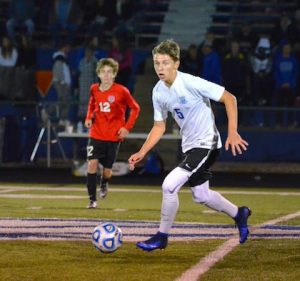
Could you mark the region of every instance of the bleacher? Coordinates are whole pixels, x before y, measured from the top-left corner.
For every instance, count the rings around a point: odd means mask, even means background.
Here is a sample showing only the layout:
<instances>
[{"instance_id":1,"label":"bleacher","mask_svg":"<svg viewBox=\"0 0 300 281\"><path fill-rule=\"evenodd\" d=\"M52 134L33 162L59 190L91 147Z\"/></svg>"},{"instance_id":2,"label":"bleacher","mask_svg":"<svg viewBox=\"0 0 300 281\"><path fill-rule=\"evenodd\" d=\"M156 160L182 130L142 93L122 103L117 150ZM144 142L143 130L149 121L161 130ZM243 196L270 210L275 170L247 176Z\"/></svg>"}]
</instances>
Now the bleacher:
<instances>
[{"instance_id":1,"label":"bleacher","mask_svg":"<svg viewBox=\"0 0 300 281\"><path fill-rule=\"evenodd\" d=\"M168 10L170 0L164 0L162 1L149 1L149 3L141 3L141 10L142 8L141 16L137 25L137 29L134 37L135 43L135 47L150 46L156 43L158 39L161 29L162 23L164 22L165 16Z\"/></svg>"},{"instance_id":2,"label":"bleacher","mask_svg":"<svg viewBox=\"0 0 300 281\"><path fill-rule=\"evenodd\" d=\"M161 24L163 23L165 14L168 10L169 2L170 0L164 0L162 1L141 1L139 5L139 9L133 19L133 28L132 33L129 39L132 46L138 48L151 46L156 43L161 29ZM41 8L39 3L37 2L34 21L35 23L35 32L33 38L36 43L44 47L48 45L52 47L52 44L48 26L46 25L47 19L41 19ZM9 9L9 0L0 0L0 36L6 33L6 22L9 16L8 7ZM80 26L78 31L76 32L75 45L83 44L86 37L87 31L89 26L88 23L83 21ZM113 30L104 30L103 46L109 46L111 38L113 34ZM86 7L83 3L82 7ZM88 15L88 11L83 11L86 12Z\"/></svg>"},{"instance_id":3,"label":"bleacher","mask_svg":"<svg viewBox=\"0 0 300 281\"><path fill-rule=\"evenodd\" d=\"M277 1L256 1L234 0L223 1L221 0L216 3L216 12L211 15L212 19L212 23L210 27L210 30L215 33L217 38L226 39L230 34L239 30L240 26L244 23L251 23L254 32L255 32L259 35L264 35L269 34L284 11L286 14L292 14L296 7L297 1L293 0Z\"/></svg>"}]
</instances>

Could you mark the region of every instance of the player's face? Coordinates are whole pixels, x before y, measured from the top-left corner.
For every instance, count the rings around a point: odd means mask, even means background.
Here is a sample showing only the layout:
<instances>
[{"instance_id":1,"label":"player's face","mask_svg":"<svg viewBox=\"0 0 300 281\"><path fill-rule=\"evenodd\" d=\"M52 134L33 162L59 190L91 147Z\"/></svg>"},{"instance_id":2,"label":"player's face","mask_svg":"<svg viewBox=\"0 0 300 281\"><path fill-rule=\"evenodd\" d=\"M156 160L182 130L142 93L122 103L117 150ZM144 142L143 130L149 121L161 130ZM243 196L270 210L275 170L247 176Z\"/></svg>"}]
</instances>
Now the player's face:
<instances>
[{"instance_id":1,"label":"player's face","mask_svg":"<svg viewBox=\"0 0 300 281\"><path fill-rule=\"evenodd\" d=\"M159 79L165 82L167 86L171 86L175 79L177 74L177 70L179 66L179 61L174 61L169 55L163 54L155 54L153 57L154 62L154 66L157 76L158 74Z\"/></svg>"},{"instance_id":2,"label":"player's face","mask_svg":"<svg viewBox=\"0 0 300 281\"><path fill-rule=\"evenodd\" d=\"M116 76L116 74L114 72L112 67L107 65L104 65L100 70L98 74L99 79L100 79L102 84L104 84L109 85L113 83Z\"/></svg>"}]
</instances>

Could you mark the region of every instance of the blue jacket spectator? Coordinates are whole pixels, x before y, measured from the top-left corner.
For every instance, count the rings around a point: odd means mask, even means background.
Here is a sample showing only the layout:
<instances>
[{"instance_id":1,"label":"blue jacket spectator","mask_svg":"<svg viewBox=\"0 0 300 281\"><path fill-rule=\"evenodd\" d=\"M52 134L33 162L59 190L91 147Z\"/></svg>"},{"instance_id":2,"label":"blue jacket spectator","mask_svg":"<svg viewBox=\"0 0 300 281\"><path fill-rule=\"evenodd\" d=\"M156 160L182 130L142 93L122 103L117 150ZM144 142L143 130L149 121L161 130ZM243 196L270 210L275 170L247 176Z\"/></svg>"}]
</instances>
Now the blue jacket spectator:
<instances>
[{"instance_id":1,"label":"blue jacket spectator","mask_svg":"<svg viewBox=\"0 0 300 281\"><path fill-rule=\"evenodd\" d=\"M296 58L292 52L291 46L288 42L282 43L282 52L279 54L274 62L273 69L274 69L275 89L273 100L273 105L279 107L292 107L295 105L297 84L297 80L299 73L299 64ZM297 123L294 114L291 112L287 112L288 121L289 125L293 125ZM284 125L284 116L281 111L277 115L277 125Z\"/></svg>"},{"instance_id":2,"label":"blue jacket spectator","mask_svg":"<svg viewBox=\"0 0 300 281\"><path fill-rule=\"evenodd\" d=\"M220 85L221 83L221 68L220 59L218 53L214 50L212 48L212 43L208 41L206 41L203 45L202 49L203 57L203 61L201 77L211 82L213 82Z\"/></svg>"},{"instance_id":3,"label":"blue jacket spectator","mask_svg":"<svg viewBox=\"0 0 300 281\"><path fill-rule=\"evenodd\" d=\"M277 58L274 62L274 73L275 85L276 89L284 87L288 87L294 90L296 90L297 84L297 79L299 72L299 64L295 57L291 52L291 46L290 44L286 42L282 47L282 52L278 54Z\"/></svg>"}]
</instances>

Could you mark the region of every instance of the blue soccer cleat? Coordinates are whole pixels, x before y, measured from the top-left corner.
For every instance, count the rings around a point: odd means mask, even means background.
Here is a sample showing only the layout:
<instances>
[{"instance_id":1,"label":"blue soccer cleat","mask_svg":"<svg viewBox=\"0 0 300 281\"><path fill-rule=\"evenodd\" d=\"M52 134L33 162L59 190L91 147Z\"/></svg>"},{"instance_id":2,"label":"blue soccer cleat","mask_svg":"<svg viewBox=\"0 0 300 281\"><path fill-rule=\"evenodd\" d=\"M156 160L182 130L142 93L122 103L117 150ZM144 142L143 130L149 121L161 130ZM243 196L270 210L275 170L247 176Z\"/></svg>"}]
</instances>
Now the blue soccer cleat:
<instances>
[{"instance_id":1,"label":"blue soccer cleat","mask_svg":"<svg viewBox=\"0 0 300 281\"><path fill-rule=\"evenodd\" d=\"M240 241L239 239L240 244L241 244L245 243L248 237L249 232L247 223L248 219L251 214L251 210L247 207L243 206L244 207L239 207L238 210L237 216L234 218L239 231Z\"/></svg>"},{"instance_id":2,"label":"blue soccer cleat","mask_svg":"<svg viewBox=\"0 0 300 281\"><path fill-rule=\"evenodd\" d=\"M135 245L145 251L152 251L158 249L164 249L167 247L168 241L168 234L157 232L154 236L147 240L140 242L139 242Z\"/></svg>"}]
</instances>

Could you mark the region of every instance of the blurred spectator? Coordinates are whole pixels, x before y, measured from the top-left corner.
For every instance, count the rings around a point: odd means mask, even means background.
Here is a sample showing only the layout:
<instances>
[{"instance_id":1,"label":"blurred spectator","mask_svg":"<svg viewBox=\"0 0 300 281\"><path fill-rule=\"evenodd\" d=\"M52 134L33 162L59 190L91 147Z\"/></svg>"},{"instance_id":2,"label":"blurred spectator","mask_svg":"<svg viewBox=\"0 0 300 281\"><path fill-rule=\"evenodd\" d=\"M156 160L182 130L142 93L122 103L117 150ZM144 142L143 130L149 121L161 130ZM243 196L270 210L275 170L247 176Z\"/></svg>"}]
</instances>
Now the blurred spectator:
<instances>
[{"instance_id":1,"label":"blurred spectator","mask_svg":"<svg viewBox=\"0 0 300 281\"><path fill-rule=\"evenodd\" d=\"M5 35L2 39L1 45L0 48L0 66L8 66L12 67L16 65L17 60L18 56L18 52L16 48L14 46L11 40L6 36Z\"/></svg>"},{"instance_id":2,"label":"blurred spectator","mask_svg":"<svg viewBox=\"0 0 300 281\"><path fill-rule=\"evenodd\" d=\"M258 36L257 35L253 30L252 24L251 23L246 21L242 24L241 29L236 32L233 36L240 44L240 51L244 53L245 56L249 55L252 49L253 50L254 49L256 45L258 40Z\"/></svg>"},{"instance_id":3,"label":"blurred spectator","mask_svg":"<svg viewBox=\"0 0 300 281\"><path fill-rule=\"evenodd\" d=\"M17 57L18 59L18 54L17 50L13 45L11 40L6 36L5 35L2 39L0 47L0 86L1 84L0 91L0 100L13 100L15 96L14 87L15 75L14 66L16 65Z\"/></svg>"},{"instance_id":4,"label":"blurred spectator","mask_svg":"<svg viewBox=\"0 0 300 281\"><path fill-rule=\"evenodd\" d=\"M300 9L297 9L294 14L294 16L292 24L295 34L295 42L291 42L293 46L295 53L298 59L299 62L300 58Z\"/></svg>"},{"instance_id":5,"label":"blurred spectator","mask_svg":"<svg viewBox=\"0 0 300 281\"><path fill-rule=\"evenodd\" d=\"M129 82L131 77L132 72L133 54L132 50L129 47L127 41L123 40L121 40L117 37L113 37L111 42L112 44L110 49L108 53L108 57L115 59L119 64L119 70L118 74L116 78L116 82L124 85L129 88L130 88Z\"/></svg>"},{"instance_id":6,"label":"blurred spectator","mask_svg":"<svg viewBox=\"0 0 300 281\"><path fill-rule=\"evenodd\" d=\"M67 41L70 43L74 43L75 34L79 27L82 21L83 13L78 1L79 0L54 0L50 6L49 17L49 27L55 46L59 46L62 40L62 36L61 31L65 32L65 38L63 38L63 41Z\"/></svg>"},{"instance_id":7,"label":"blurred spectator","mask_svg":"<svg viewBox=\"0 0 300 281\"><path fill-rule=\"evenodd\" d=\"M244 54L241 51L240 53L239 44L237 41L232 41L230 44L230 48L229 52L225 56L223 62L222 72L223 78L223 83L226 89L230 92L235 94L237 98L239 104L245 104L246 100L246 95L248 94L249 84L249 77L248 73L249 71L246 58Z\"/></svg>"},{"instance_id":8,"label":"blurred spectator","mask_svg":"<svg viewBox=\"0 0 300 281\"><path fill-rule=\"evenodd\" d=\"M35 101L35 84L36 86L35 77L36 63L37 59L36 48L32 41L32 38L25 35L21 35L20 40L18 47L18 57L16 65L17 66L16 73L17 78L15 82L15 87L20 92L15 94L21 99L29 101Z\"/></svg>"},{"instance_id":9,"label":"blurred spectator","mask_svg":"<svg viewBox=\"0 0 300 281\"><path fill-rule=\"evenodd\" d=\"M296 36L295 31L292 24L292 21L286 13L282 14L279 20L275 25L272 31L271 32L271 38L273 45L278 45L280 41L280 40L284 39L290 42L295 42L296 40Z\"/></svg>"},{"instance_id":10,"label":"blurred spectator","mask_svg":"<svg viewBox=\"0 0 300 281\"><path fill-rule=\"evenodd\" d=\"M129 39L130 35L132 35L134 31L135 25L135 17L138 11L138 1L134 0L116 0L116 11L117 21L114 33L115 36L124 38Z\"/></svg>"},{"instance_id":11,"label":"blurred spectator","mask_svg":"<svg viewBox=\"0 0 300 281\"><path fill-rule=\"evenodd\" d=\"M91 6L86 8L88 12L87 19L86 19L89 24L88 32L88 36L91 37L95 37L102 38L103 34L105 30L112 30L115 24L116 16L116 5L115 1L111 0L98 0L93 2Z\"/></svg>"},{"instance_id":12,"label":"blurred spectator","mask_svg":"<svg viewBox=\"0 0 300 281\"><path fill-rule=\"evenodd\" d=\"M27 31L27 35L31 37L33 35L34 31L34 24L33 20L34 14L34 1L32 0L11 0L9 8L10 17L7 22L6 25L8 37L9 36L14 42L15 38L15 28L18 27L26 27Z\"/></svg>"},{"instance_id":13,"label":"blurred spectator","mask_svg":"<svg viewBox=\"0 0 300 281\"><path fill-rule=\"evenodd\" d=\"M95 71L97 64L97 60L95 56L94 55L94 51L92 48L88 47L86 48L85 49L85 53L84 57L80 60L79 65L79 99L78 114L78 118L83 120L85 117L87 111L87 107L89 99L90 85L95 83L97 80L97 76Z\"/></svg>"},{"instance_id":14,"label":"blurred spectator","mask_svg":"<svg viewBox=\"0 0 300 281\"><path fill-rule=\"evenodd\" d=\"M102 58L104 56L101 53L100 48L101 48L100 44L100 40L98 36L94 36L86 38L85 44L84 45L89 48L93 50L93 55L98 59ZM85 56L84 55L84 53L83 53L81 57Z\"/></svg>"},{"instance_id":15,"label":"blurred spectator","mask_svg":"<svg viewBox=\"0 0 300 281\"><path fill-rule=\"evenodd\" d=\"M270 96L272 91L272 76L271 72L272 68L271 45L268 38L260 38L260 39L254 51L250 56L251 72L251 84L252 88L251 90L252 98L252 102L256 105L260 106L269 104L270 100Z\"/></svg>"},{"instance_id":16,"label":"blurred spectator","mask_svg":"<svg viewBox=\"0 0 300 281\"><path fill-rule=\"evenodd\" d=\"M295 57L292 53L292 49L289 42L285 41L282 45L281 51L277 58L274 62L274 70L275 90L273 100L273 105L279 107L293 107L295 103L297 85L297 81L299 73L299 64ZM293 112L289 112L288 117L288 121L291 126L296 120L292 117L294 114ZM277 125L281 121L283 121L283 116L281 111L278 117Z\"/></svg>"},{"instance_id":17,"label":"blurred spectator","mask_svg":"<svg viewBox=\"0 0 300 281\"><path fill-rule=\"evenodd\" d=\"M221 69L220 58L218 54L212 47L212 43L209 41L205 41L202 47L203 61L202 65L201 76L202 78L220 85L221 83Z\"/></svg>"},{"instance_id":18,"label":"blurred spectator","mask_svg":"<svg viewBox=\"0 0 300 281\"><path fill-rule=\"evenodd\" d=\"M35 69L36 65L37 56L36 52L36 48L34 44L33 43L32 38L25 35L21 35L20 40L18 47L18 53L17 66L22 68L25 69Z\"/></svg>"},{"instance_id":19,"label":"blurred spectator","mask_svg":"<svg viewBox=\"0 0 300 281\"><path fill-rule=\"evenodd\" d=\"M201 64L197 54L197 47L195 44L191 44L188 48L188 49L185 56L182 58L180 66L180 70L187 73L197 76L199 76L201 72Z\"/></svg>"},{"instance_id":20,"label":"blurred spectator","mask_svg":"<svg viewBox=\"0 0 300 281\"><path fill-rule=\"evenodd\" d=\"M67 56L70 50L70 45L67 43L63 43L57 52L53 53L53 84L57 94L57 98L59 110L59 119L60 117L59 123L60 125L67 126L69 122L68 113L69 115L69 104L71 97L71 71L69 66L67 62Z\"/></svg>"},{"instance_id":21,"label":"blurred spectator","mask_svg":"<svg viewBox=\"0 0 300 281\"><path fill-rule=\"evenodd\" d=\"M207 31L205 34L203 41L199 44L198 49L198 56L200 59L201 60L202 55L203 57L202 48L205 42L210 42L213 50L215 50L219 55L222 52L223 48L223 43L219 42L221 41L216 40L215 35L212 31Z\"/></svg>"},{"instance_id":22,"label":"blurred spectator","mask_svg":"<svg viewBox=\"0 0 300 281\"><path fill-rule=\"evenodd\" d=\"M282 12L282 8L280 6L280 0L269 0L266 4L265 2L266 7L264 9L264 13L267 15L273 15L273 14L275 15Z\"/></svg>"}]
</instances>

